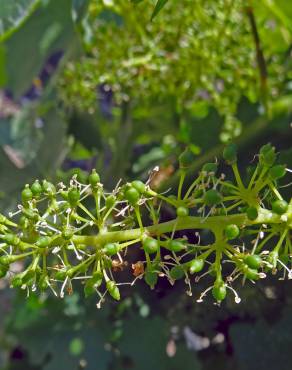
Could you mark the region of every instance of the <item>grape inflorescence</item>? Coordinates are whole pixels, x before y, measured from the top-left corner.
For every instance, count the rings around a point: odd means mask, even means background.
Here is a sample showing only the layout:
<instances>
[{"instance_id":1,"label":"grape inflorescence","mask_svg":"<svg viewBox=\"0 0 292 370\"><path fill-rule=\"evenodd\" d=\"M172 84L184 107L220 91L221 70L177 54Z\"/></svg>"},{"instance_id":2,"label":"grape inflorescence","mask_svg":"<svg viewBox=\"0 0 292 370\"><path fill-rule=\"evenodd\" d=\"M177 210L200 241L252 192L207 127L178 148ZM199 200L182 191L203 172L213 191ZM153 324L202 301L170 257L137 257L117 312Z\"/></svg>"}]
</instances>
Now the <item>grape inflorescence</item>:
<instances>
[{"instance_id":1,"label":"grape inflorescence","mask_svg":"<svg viewBox=\"0 0 292 370\"><path fill-rule=\"evenodd\" d=\"M21 202L17 211L6 216L0 214L0 276L9 280L11 287L26 289L27 293L50 291L61 298L73 291L75 281L83 283L85 296L98 294L98 308L108 292L116 301L120 299L119 286L125 284L133 285L139 279L143 279L153 290L160 279L168 279L172 285L178 280L184 280L187 286L187 294L192 295L192 286L204 276L209 276L213 283L196 299L200 303L210 290L217 303L224 300L229 291L235 295L235 302L240 303L240 298L233 286L235 280L254 281L279 272L292 279L291 256L292 201L283 200L277 183L287 172L285 166L278 164L275 149L270 143L262 147L258 156L258 162L246 186L237 168L237 149L233 144L224 149L223 158L232 169L233 177L228 181L223 174L218 174L218 163L206 163L192 183L185 189L185 175L192 163L192 156L188 148L179 158L180 184L176 195L161 194L151 189L149 180L145 183L139 180L123 184L118 184L112 192L107 192L94 169L85 184L75 174L67 185L60 183L55 185L46 180L34 182L25 186L21 194ZM128 256L132 248L139 248L143 257L132 264L134 279L130 282L121 282L119 272L128 264ZM199 237L197 243L191 243L187 237L178 237L176 232L180 230L191 230L194 234L203 229L210 231L215 239L209 244L202 244ZM162 205L173 209L174 219L166 222L160 221ZM22 264L21 272L14 272L15 263Z\"/></svg>"}]
</instances>

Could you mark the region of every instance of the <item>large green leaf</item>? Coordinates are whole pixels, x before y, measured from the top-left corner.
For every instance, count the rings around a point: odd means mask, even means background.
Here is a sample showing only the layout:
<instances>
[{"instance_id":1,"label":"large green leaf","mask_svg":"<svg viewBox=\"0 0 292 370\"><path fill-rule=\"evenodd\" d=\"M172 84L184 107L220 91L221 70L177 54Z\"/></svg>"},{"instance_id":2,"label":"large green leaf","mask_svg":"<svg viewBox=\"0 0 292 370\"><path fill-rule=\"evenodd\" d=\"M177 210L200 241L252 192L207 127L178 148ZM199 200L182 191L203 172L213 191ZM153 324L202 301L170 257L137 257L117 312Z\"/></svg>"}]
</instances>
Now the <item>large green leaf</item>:
<instances>
[{"instance_id":1,"label":"large green leaf","mask_svg":"<svg viewBox=\"0 0 292 370\"><path fill-rule=\"evenodd\" d=\"M40 0L16 0L10 1L4 0L0 0L0 15L1 13L0 22L0 42L6 39L22 25L25 21L35 10L40 4Z\"/></svg>"},{"instance_id":2,"label":"large green leaf","mask_svg":"<svg viewBox=\"0 0 292 370\"><path fill-rule=\"evenodd\" d=\"M62 118L58 112L54 107L50 107L41 114L38 107L33 105L21 113L17 120L13 122L1 122L1 139L0 160L0 191L6 194L5 202L1 203L2 209L9 208L15 202L15 198L24 184L29 182L38 177L50 176L58 168L65 153L64 141L65 141L66 126ZM39 119L43 127L35 127L36 123Z\"/></svg>"},{"instance_id":3,"label":"large green leaf","mask_svg":"<svg viewBox=\"0 0 292 370\"><path fill-rule=\"evenodd\" d=\"M13 33L5 42L6 50L6 66L7 80L5 86L16 98L24 94L30 87L34 78L36 78L44 66L49 56L57 52L66 52L72 46L72 42L76 41L74 25L72 18L72 7L71 0L61 0L57 1L51 1L44 3L36 9L32 16L27 19L27 20L18 31Z\"/></svg>"}]
</instances>

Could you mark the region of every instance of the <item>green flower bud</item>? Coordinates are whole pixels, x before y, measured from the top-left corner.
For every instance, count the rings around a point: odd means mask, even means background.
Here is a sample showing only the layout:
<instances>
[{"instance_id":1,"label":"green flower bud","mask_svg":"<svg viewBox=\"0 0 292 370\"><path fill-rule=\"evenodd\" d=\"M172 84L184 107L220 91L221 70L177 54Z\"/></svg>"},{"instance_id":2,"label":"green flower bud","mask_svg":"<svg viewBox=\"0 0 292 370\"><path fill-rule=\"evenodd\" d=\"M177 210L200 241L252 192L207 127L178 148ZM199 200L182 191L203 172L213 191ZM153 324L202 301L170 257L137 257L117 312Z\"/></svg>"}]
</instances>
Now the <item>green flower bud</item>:
<instances>
[{"instance_id":1,"label":"green flower bud","mask_svg":"<svg viewBox=\"0 0 292 370\"><path fill-rule=\"evenodd\" d=\"M120 300L120 294L119 290L114 281L109 280L106 282L106 286L109 293L115 300Z\"/></svg>"},{"instance_id":2,"label":"green flower bud","mask_svg":"<svg viewBox=\"0 0 292 370\"><path fill-rule=\"evenodd\" d=\"M287 212L288 208L288 203L284 200L277 200L272 203L272 211L279 215L281 215Z\"/></svg>"},{"instance_id":3,"label":"green flower bud","mask_svg":"<svg viewBox=\"0 0 292 370\"><path fill-rule=\"evenodd\" d=\"M191 166L195 159L195 155L194 154L190 149L188 146L180 155L179 158L179 166L182 170L183 169L187 168Z\"/></svg>"},{"instance_id":4,"label":"green flower bud","mask_svg":"<svg viewBox=\"0 0 292 370\"><path fill-rule=\"evenodd\" d=\"M234 239L238 237L240 233L240 231L237 225L235 224L229 224L231 225L227 225L224 231L225 235L228 240L230 240Z\"/></svg>"},{"instance_id":5,"label":"green flower bud","mask_svg":"<svg viewBox=\"0 0 292 370\"><path fill-rule=\"evenodd\" d=\"M218 191L214 189L209 189L211 190L206 191L205 195L204 193L203 201L205 204L206 205L212 207L222 202L222 196Z\"/></svg>"},{"instance_id":6,"label":"green flower bud","mask_svg":"<svg viewBox=\"0 0 292 370\"><path fill-rule=\"evenodd\" d=\"M103 249L104 253L105 253L110 256L112 256L118 253L119 249L119 244L117 243L107 243L104 247Z\"/></svg>"},{"instance_id":7,"label":"green flower bud","mask_svg":"<svg viewBox=\"0 0 292 370\"><path fill-rule=\"evenodd\" d=\"M170 269L169 274L172 280L177 280L182 279L185 275L184 268L180 265L176 265Z\"/></svg>"},{"instance_id":8,"label":"green flower bud","mask_svg":"<svg viewBox=\"0 0 292 370\"><path fill-rule=\"evenodd\" d=\"M33 195L35 196L39 196L42 192L43 190L41 185L38 180L34 180L36 181L31 185L31 190Z\"/></svg>"},{"instance_id":9,"label":"green flower bud","mask_svg":"<svg viewBox=\"0 0 292 370\"><path fill-rule=\"evenodd\" d=\"M100 184L100 177L94 168L88 178L89 184L94 188L98 187L97 186L99 182Z\"/></svg>"},{"instance_id":10,"label":"green flower bud","mask_svg":"<svg viewBox=\"0 0 292 370\"><path fill-rule=\"evenodd\" d=\"M190 274L193 274L199 272L203 269L205 263L203 259L197 258L189 262L189 270Z\"/></svg>"},{"instance_id":11,"label":"green flower bud","mask_svg":"<svg viewBox=\"0 0 292 370\"><path fill-rule=\"evenodd\" d=\"M245 264L249 267L253 269L259 269L262 264L262 260L260 256L258 255L252 254L254 255L249 255L246 257L244 259Z\"/></svg>"},{"instance_id":12,"label":"green flower bud","mask_svg":"<svg viewBox=\"0 0 292 370\"><path fill-rule=\"evenodd\" d=\"M125 198L132 206L136 205L140 198L140 194L135 188L131 187L126 190L124 196L125 194Z\"/></svg>"},{"instance_id":13,"label":"green flower bud","mask_svg":"<svg viewBox=\"0 0 292 370\"><path fill-rule=\"evenodd\" d=\"M178 217L185 217L189 215L189 209L186 207L181 206L177 208L176 213Z\"/></svg>"},{"instance_id":14,"label":"green flower bud","mask_svg":"<svg viewBox=\"0 0 292 370\"><path fill-rule=\"evenodd\" d=\"M226 297L227 291L226 286L222 280L216 280L212 289L212 294L216 301L219 302L223 301Z\"/></svg>"},{"instance_id":15,"label":"green flower bud","mask_svg":"<svg viewBox=\"0 0 292 370\"><path fill-rule=\"evenodd\" d=\"M144 275L144 279L147 285L149 285L151 289L155 289L154 288L157 283L158 279L158 277L157 273L151 270L146 270Z\"/></svg>"},{"instance_id":16,"label":"green flower bud","mask_svg":"<svg viewBox=\"0 0 292 370\"><path fill-rule=\"evenodd\" d=\"M145 237L147 238L143 239L143 243L142 241L144 251L149 254L152 254L157 252L159 247L159 243L156 239L149 237Z\"/></svg>"},{"instance_id":17,"label":"green flower bud","mask_svg":"<svg viewBox=\"0 0 292 370\"><path fill-rule=\"evenodd\" d=\"M285 176L286 172L286 166L282 165L276 165L272 167L271 167L269 171L269 175L272 180L277 180Z\"/></svg>"},{"instance_id":18,"label":"green flower bud","mask_svg":"<svg viewBox=\"0 0 292 370\"><path fill-rule=\"evenodd\" d=\"M223 157L227 163L231 165L235 163L237 160L237 146L233 143L232 143L225 147L225 148L223 152Z\"/></svg>"},{"instance_id":19,"label":"green flower bud","mask_svg":"<svg viewBox=\"0 0 292 370\"><path fill-rule=\"evenodd\" d=\"M218 165L215 163L206 163L203 167L202 169L204 172L211 173L215 174L216 173L218 169Z\"/></svg>"},{"instance_id":20,"label":"green flower bud","mask_svg":"<svg viewBox=\"0 0 292 370\"><path fill-rule=\"evenodd\" d=\"M180 252L186 249L186 247L184 243L180 241L176 240L170 240L172 239L168 240L166 247L168 249L171 251L176 252Z\"/></svg>"},{"instance_id":21,"label":"green flower bud","mask_svg":"<svg viewBox=\"0 0 292 370\"><path fill-rule=\"evenodd\" d=\"M246 212L248 219L252 221L256 220L258 216L258 212L256 207L252 206L251 206L247 208Z\"/></svg>"},{"instance_id":22,"label":"green flower bud","mask_svg":"<svg viewBox=\"0 0 292 370\"><path fill-rule=\"evenodd\" d=\"M142 181L136 180L131 183L132 187L136 189L140 194L144 194L146 190L146 186Z\"/></svg>"}]
</instances>

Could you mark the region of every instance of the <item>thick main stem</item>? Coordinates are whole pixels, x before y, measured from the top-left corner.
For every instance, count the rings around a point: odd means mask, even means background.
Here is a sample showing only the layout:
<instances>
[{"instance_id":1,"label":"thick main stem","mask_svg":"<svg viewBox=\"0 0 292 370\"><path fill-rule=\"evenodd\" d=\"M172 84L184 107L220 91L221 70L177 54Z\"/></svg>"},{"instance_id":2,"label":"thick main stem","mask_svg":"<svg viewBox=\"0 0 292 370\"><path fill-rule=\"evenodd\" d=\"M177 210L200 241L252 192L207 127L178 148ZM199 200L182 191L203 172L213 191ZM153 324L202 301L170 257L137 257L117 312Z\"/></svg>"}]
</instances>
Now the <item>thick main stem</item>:
<instances>
[{"instance_id":1,"label":"thick main stem","mask_svg":"<svg viewBox=\"0 0 292 370\"><path fill-rule=\"evenodd\" d=\"M225 216L211 216L204 220L200 217L186 216L188 217L180 217L170 221L149 226L144 228L144 233L155 236L158 236L165 233L172 232L175 227L175 230L200 229L208 229L215 233L219 228L223 230L228 224L235 224L240 227L243 226L247 226L259 224L281 224L283 222L279 216L264 209L260 209L258 218L254 221L248 219L245 214L237 214ZM100 233L97 235L73 235L73 242L76 244L83 244L98 247L102 247L105 243L114 242L122 242L142 238L143 232L139 227L134 229L119 231L115 231Z\"/></svg>"}]
</instances>

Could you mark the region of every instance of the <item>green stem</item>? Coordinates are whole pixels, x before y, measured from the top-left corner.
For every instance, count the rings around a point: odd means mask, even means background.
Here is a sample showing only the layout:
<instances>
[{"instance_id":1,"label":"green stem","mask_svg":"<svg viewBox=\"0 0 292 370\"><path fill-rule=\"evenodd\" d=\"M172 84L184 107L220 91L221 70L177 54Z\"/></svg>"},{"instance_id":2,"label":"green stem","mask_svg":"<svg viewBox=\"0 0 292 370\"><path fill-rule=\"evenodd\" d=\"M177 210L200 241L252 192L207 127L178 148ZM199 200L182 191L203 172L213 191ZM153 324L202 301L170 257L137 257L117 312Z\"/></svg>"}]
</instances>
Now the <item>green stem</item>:
<instances>
[{"instance_id":1,"label":"green stem","mask_svg":"<svg viewBox=\"0 0 292 370\"><path fill-rule=\"evenodd\" d=\"M166 222L144 227L144 232L150 235L160 236L162 234L171 232L175 226L176 230L199 229L208 229L215 233L219 230L223 230L228 224L235 224L240 227L261 224L282 224L283 222L280 216L272 213L268 210L263 209L259 209L259 213L258 218L254 221L248 220L245 214L236 214L224 216L211 216L203 221L201 217L196 217L190 216L179 218ZM102 233L95 236L93 235L73 235L73 242L76 244L80 244L91 245L100 248L106 243L111 242L122 242L142 238L143 232L140 227L134 229L128 230L114 231Z\"/></svg>"},{"instance_id":2,"label":"green stem","mask_svg":"<svg viewBox=\"0 0 292 370\"><path fill-rule=\"evenodd\" d=\"M236 181L239 188L239 189L243 189L246 187L244 186L242 181L238 170L237 163L234 163L232 166L232 167Z\"/></svg>"},{"instance_id":3,"label":"green stem","mask_svg":"<svg viewBox=\"0 0 292 370\"><path fill-rule=\"evenodd\" d=\"M184 170L182 170L180 174L180 177L178 189L178 195L177 197L180 202L182 195L182 189L185 177L186 177L186 171Z\"/></svg>"}]
</instances>

